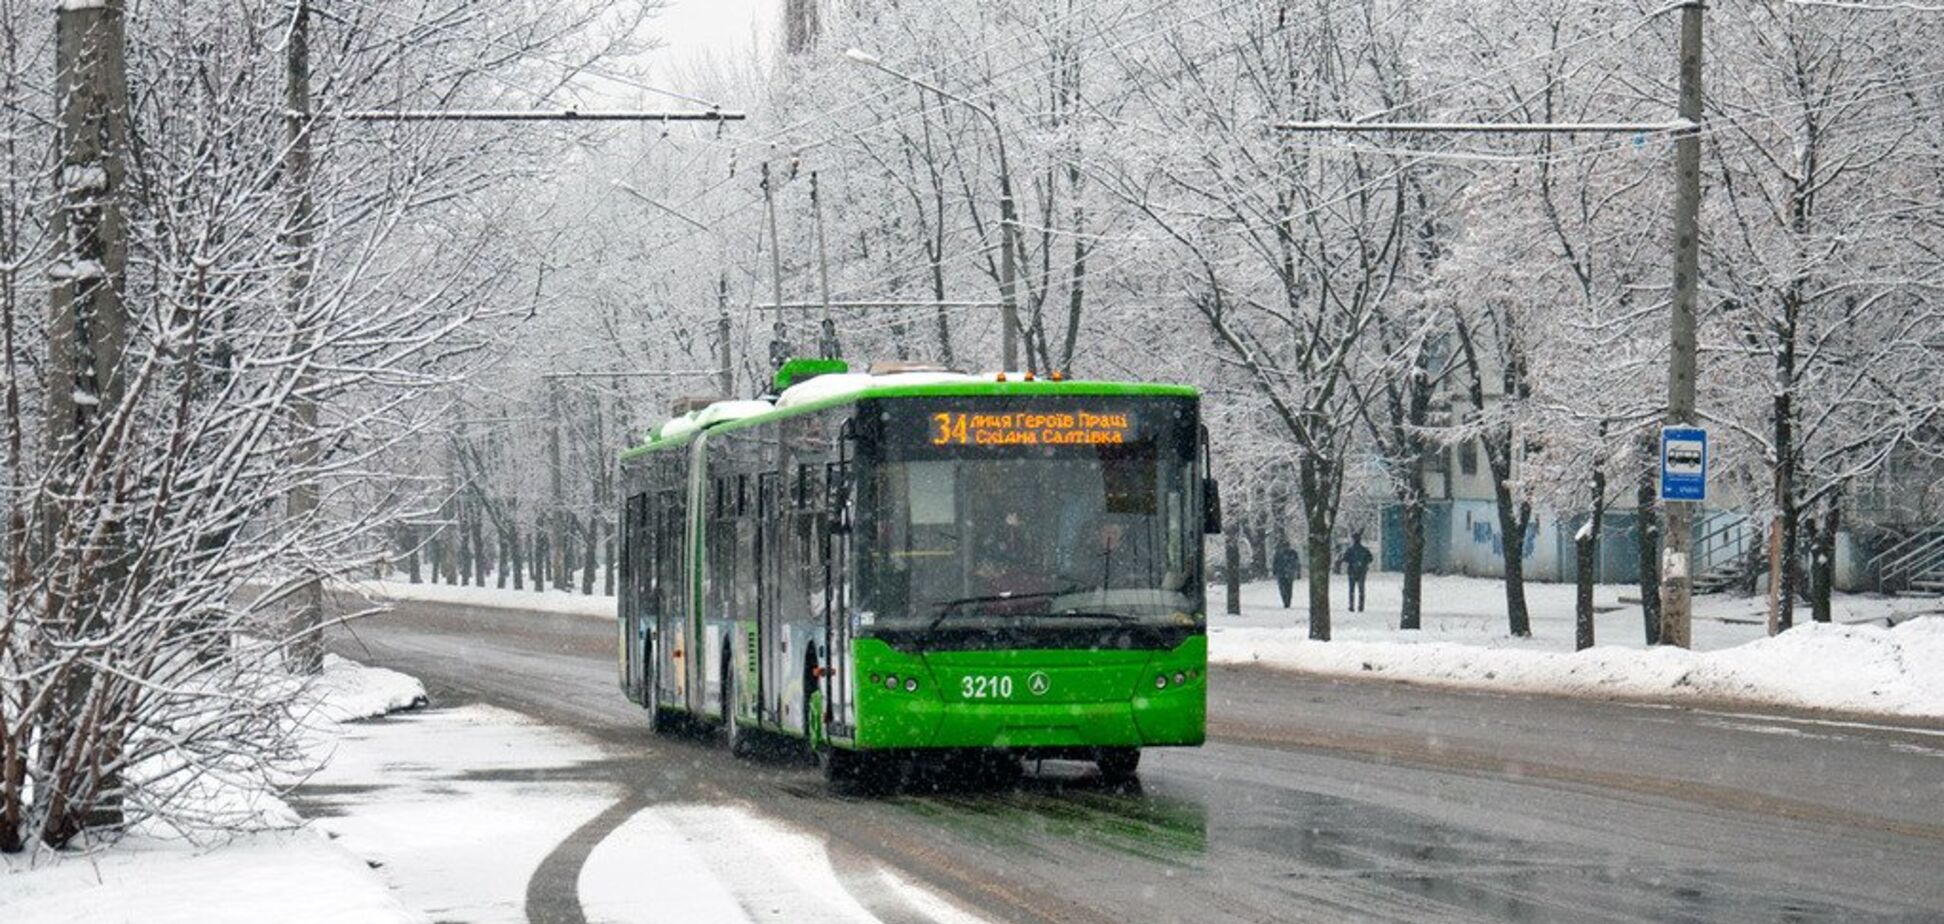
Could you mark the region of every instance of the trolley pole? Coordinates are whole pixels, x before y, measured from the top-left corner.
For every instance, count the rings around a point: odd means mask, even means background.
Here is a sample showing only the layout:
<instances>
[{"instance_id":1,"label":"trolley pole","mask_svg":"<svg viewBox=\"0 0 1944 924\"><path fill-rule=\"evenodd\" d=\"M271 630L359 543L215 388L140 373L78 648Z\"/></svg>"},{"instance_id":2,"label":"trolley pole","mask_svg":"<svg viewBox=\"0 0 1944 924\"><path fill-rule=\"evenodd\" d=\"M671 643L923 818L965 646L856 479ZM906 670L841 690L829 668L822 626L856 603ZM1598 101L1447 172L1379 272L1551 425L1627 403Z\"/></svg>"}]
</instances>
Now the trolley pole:
<instances>
[{"instance_id":1,"label":"trolley pole","mask_svg":"<svg viewBox=\"0 0 1944 924\"><path fill-rule=\"evenodd\" d=\"M1680 116L1689 126L1679 131L1676 140L1675 268L1670 330L1667 424L1674 427L1695 425L1697 348L1696 319L1700 198L1700 122L1703 114L1702 61L1702 3L1696 0L1683 6L1680 43ZM1661 644L1690 647L1692 604L1691 544L1694 502L1663 499L1663 551L1661 565Z\"/></svg>"},{"instance_id":2,"label":"trolley pole","mask_svg":"<svg viewBox=\"0 0 1944 924\"><path fill-rule=\"evenodd\" d=\"M726 273L719 277L718 292L718 327L720 370L720 388L724 397L733 397L735 393L732 348L732 331L728 305L728 280Z\"/></svg>"},{"instance_id":3,"label":"trolley pole","mask_svg":"<svg viewBox=\"0 0 1944 924\"><path fill-rule=\"evenodd\" d=\"M820 300L822 309L822 318L820 328L819 351L823 359L836 359L840 351L837 345L834 320L831 314L830 288L825 234L817 171L811 171L810 176L810 195L813 213L819 271Z\"/></svg>"}]
</instances>

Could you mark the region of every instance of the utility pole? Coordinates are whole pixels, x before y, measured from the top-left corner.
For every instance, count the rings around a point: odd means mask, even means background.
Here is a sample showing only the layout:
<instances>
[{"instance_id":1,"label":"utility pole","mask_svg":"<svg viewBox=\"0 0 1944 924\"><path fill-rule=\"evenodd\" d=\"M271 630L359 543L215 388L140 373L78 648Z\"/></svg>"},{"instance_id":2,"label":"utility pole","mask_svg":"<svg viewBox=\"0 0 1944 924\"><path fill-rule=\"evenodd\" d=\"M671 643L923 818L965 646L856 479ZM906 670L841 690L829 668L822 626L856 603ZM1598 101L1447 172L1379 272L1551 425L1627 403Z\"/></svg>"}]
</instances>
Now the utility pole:
<instances>
[{"instance_id":1,"label":"utility pole","mask_svg":"<svg viewBox=\"0 0 1944 924\"><path fill-rule=\"evenodd\" d=\"M1673 426L1695 425L1697 347L1696 322L1700 196L1700 124L1703 113L1702 62L1702 3L1696 0L1682 7L1680 46L1680 116L1688 125L1676 137L1675 269L1670 331L1667 425ZM1692 607L1692 544L1693 502L1663 500L1663 535L1660 643L1689 648Z\"/></svg>"},{"instance_id":2,"label":"utility pole","mask_svg":"<svg viewBox=\"0 0 1944 924\"><path fill-rule=\"evenodd\" d=\"M735 393L732 348L731 339L732 331L728 305L729 298L728 293L729 286L726 272L719 277L718 294L718 329L720 369L720 389L723 397L733 397Z\"/></svg>"},{"instance_id":3,"label":"utility pole","mask_svg":"<svg viewBox=\"0 0 1944 924\"><path fill-rule=\"evenodd\" d=\"M58 4L55 78L58 96L56 200L51 219L51 238L58 244L49 301L49 363L45 404L47 441L54 472L43 509L44 553L56 566L73 570L50 581L50 588L70 588L71 594L48 593L51 641L75 640L106 631L102 624L123 595L128 577L123 535L111 519L98 537L92 521L116 504L114 478L88 469L105 434L102 424L124 401L127 313L123 297L127 250L122 202L126 183L127 95L124 6L121 0ZM43 830L43 839L58 846L86 825L111 825L121 821L119 774L110 772L95 780L70 778L39 798L56 807ZM40 751L44 780L60 780L55 764L71 736L100 735L83 720L95 669L78 659L60 687ZM104 745L95 767L113 766L120 753Z\"/></svg>"},{"instance_id":4,"label":"utility pole","mask_svg":"<svg viewBox=\"0 0 1944 924\"><path fill-rule=\"evenodd\" d=\"M286 244L292 261L286 292L286 310L293 337L293 355L304 355L309 323L310 291L314 273L312 221L314 213L311 185L313 140L310 91L309 0L297 0L286 48L286 90L284 175L289 201ZM318 461L318 405L309 392L315 380L305 360L298 373L291 404L293 435L291 467L298 480L289 488L286 500L287 523L294 533L303 531L317 512L318 492L313 470ZM293 597L294 610L288 631L292 671L310 676L322 671L323 588L321 574L305 574Z\"/></svg>"}]
</instances>

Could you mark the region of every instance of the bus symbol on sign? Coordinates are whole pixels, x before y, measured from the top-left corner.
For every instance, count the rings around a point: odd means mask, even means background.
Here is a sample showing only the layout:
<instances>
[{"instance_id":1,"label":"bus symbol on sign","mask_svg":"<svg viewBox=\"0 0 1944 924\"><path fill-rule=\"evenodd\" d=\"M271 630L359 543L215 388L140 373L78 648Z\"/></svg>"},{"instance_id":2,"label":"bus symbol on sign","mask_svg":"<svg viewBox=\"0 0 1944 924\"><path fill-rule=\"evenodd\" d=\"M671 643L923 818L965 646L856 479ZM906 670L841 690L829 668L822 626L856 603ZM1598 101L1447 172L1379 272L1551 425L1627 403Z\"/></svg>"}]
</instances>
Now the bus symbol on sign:
<instances>
[{"instance_id":1,"label":"bus symbol on sign","mask_svg":"<svg viewBox=\"0 0 1944 924\"><path fill-rule=\"evenodd\" d=\"M1050 679L1044 671L1036 671L1028 677L1028 687L1032 694L1037 696L1046 694L1050 687Z\"/></svg>"},{"instance_id":2,"label":"bus symbol on sign","mask_svg":"<svg viewBox=\"0 0 1944 924\"><path fill-rule=\"evenodd\" d=\"M1661 452L1661 500L1700 502L1706 500L1706 491L1708 460L1708 437L1705 429L1689 427L1667 427L1662 429Z\"/></svg>"}]
</instances>

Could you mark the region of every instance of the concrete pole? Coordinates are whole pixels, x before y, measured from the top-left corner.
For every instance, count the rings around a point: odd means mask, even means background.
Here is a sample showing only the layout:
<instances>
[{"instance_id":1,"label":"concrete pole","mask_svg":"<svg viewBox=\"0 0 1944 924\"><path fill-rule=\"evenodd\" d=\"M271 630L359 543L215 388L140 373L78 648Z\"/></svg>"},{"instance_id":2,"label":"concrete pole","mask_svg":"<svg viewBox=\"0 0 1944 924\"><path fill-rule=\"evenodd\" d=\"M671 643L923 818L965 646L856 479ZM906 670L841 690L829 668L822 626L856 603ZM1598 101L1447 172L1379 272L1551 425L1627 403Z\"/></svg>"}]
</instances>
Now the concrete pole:
<instances>
[{"instance_id":1,"label":"concrete pole","mask_svg":"<svg viewBox=\"0 0 1944 924\"><path fill-rule=\"evenodd\" d=\"M46 630L55 642L105 632L106 608L121 597L129 574L123 531L111 521L96 539L87 538L103 508L115 502L112 477L88 477L87 466L104 434L104 419L117 413L125 398L124 354L128 322L124 297L127 248L123 208L128 144L124 4L119 0L95 3L63 3L56 6L57 173L50 237L59 246L51 273L45 401L46 439L53 466L51 490L44 492L42 531L45 555L78 569L83 559L80 549L62 550L61 543L100 542L98 564L73 575L69 599L50 588L46 607L66 615ZM77 784L45 802L68 800L79 809L47 819L41 833L46 842L59 847L84 826L116 825L122 821L119 771L109 770L94 785ZM55 779L54 762L70 736L101 735L85 730L84 714L95 669L83 660L62 682L43 729L39 761L46 779ZM121 755L117 744L99 739L88 746L98 766L113 766ZM92 482L93 496L75 496Z\"/></svg>"},{"instance_id":2,"label":"concrete pole","mask_svg":"<svg viewBox=\"0 0 1944 924\"><path fill-rule=\"evenodd\" d=\"M1667 425L1695 425L1697 345L1696 341L1701 157L1699 127L1703 114L1702 63L1702 3L1692 2L1683 7L1680 42L1680 117L1692 126L1681 130L1676 142L1675 274L1670 331ZM1692 578L1691 546L1694 503L1664 500L1660 643L1686 648L1690 645Z\"/></svg>"},{"instance_id":3,"label":"concrete pole","mask_svg":"<svg viewBox=\"0 0 1944 924\"><path fill-rule=\"evenodd\" d=\"M290 204L287 244L293 261L286 291L286 308L299 348L307 338L306 323L313 275L312 230L314 211L311 187L312 149L308 0L297 0L287 47L287 61L284 170ZM290 463L299 480L290 487L286 500L288 521L294 530L303 530L318 506L318 487L309 470L314 469L320 456L317 439L318 407L314 399L305 394L315 379L307 370L300 372L291 409L294 441ZM323 587L320 574L308 574L293 596L294 610L290 626L292 671L305 674L318 674L322 668Z\"/></svg>"}]
</instances>

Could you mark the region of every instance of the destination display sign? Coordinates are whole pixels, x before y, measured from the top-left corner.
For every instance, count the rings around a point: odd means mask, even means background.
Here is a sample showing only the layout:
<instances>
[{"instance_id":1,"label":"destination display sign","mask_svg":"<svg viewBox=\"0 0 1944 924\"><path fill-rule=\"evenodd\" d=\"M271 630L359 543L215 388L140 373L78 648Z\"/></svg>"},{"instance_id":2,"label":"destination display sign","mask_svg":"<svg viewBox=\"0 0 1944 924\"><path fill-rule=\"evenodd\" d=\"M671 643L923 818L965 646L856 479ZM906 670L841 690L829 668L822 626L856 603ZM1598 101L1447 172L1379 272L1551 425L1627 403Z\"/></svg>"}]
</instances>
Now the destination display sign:
<instances>
[{"instance_id":1,"label":"destination display sign","mask_svg":"<svg viewBox=\"0 0 1944 924\"><path fill-rule=\"evenodd\" d=\"M1116 411L1076 409L1072 410L999 412L989 411L942 411L931 414L930 443L934 446L1116 445L1132 442L1132 414L1125 410Z\"/></svg>"},{"instance_id":2,"label":"destination display sign","mask_svg":"<svg viewBox=\"0 0 1944 924\"><path fill-rule=\"evenodd\" d=\"M1054 456L1186 455L1191 454L1197 427L1193 399L1139 396L1081 396L1047 397L977 396L886 400L859 421L860 439L886 458Z\"/></svg>"}]
</instances>

